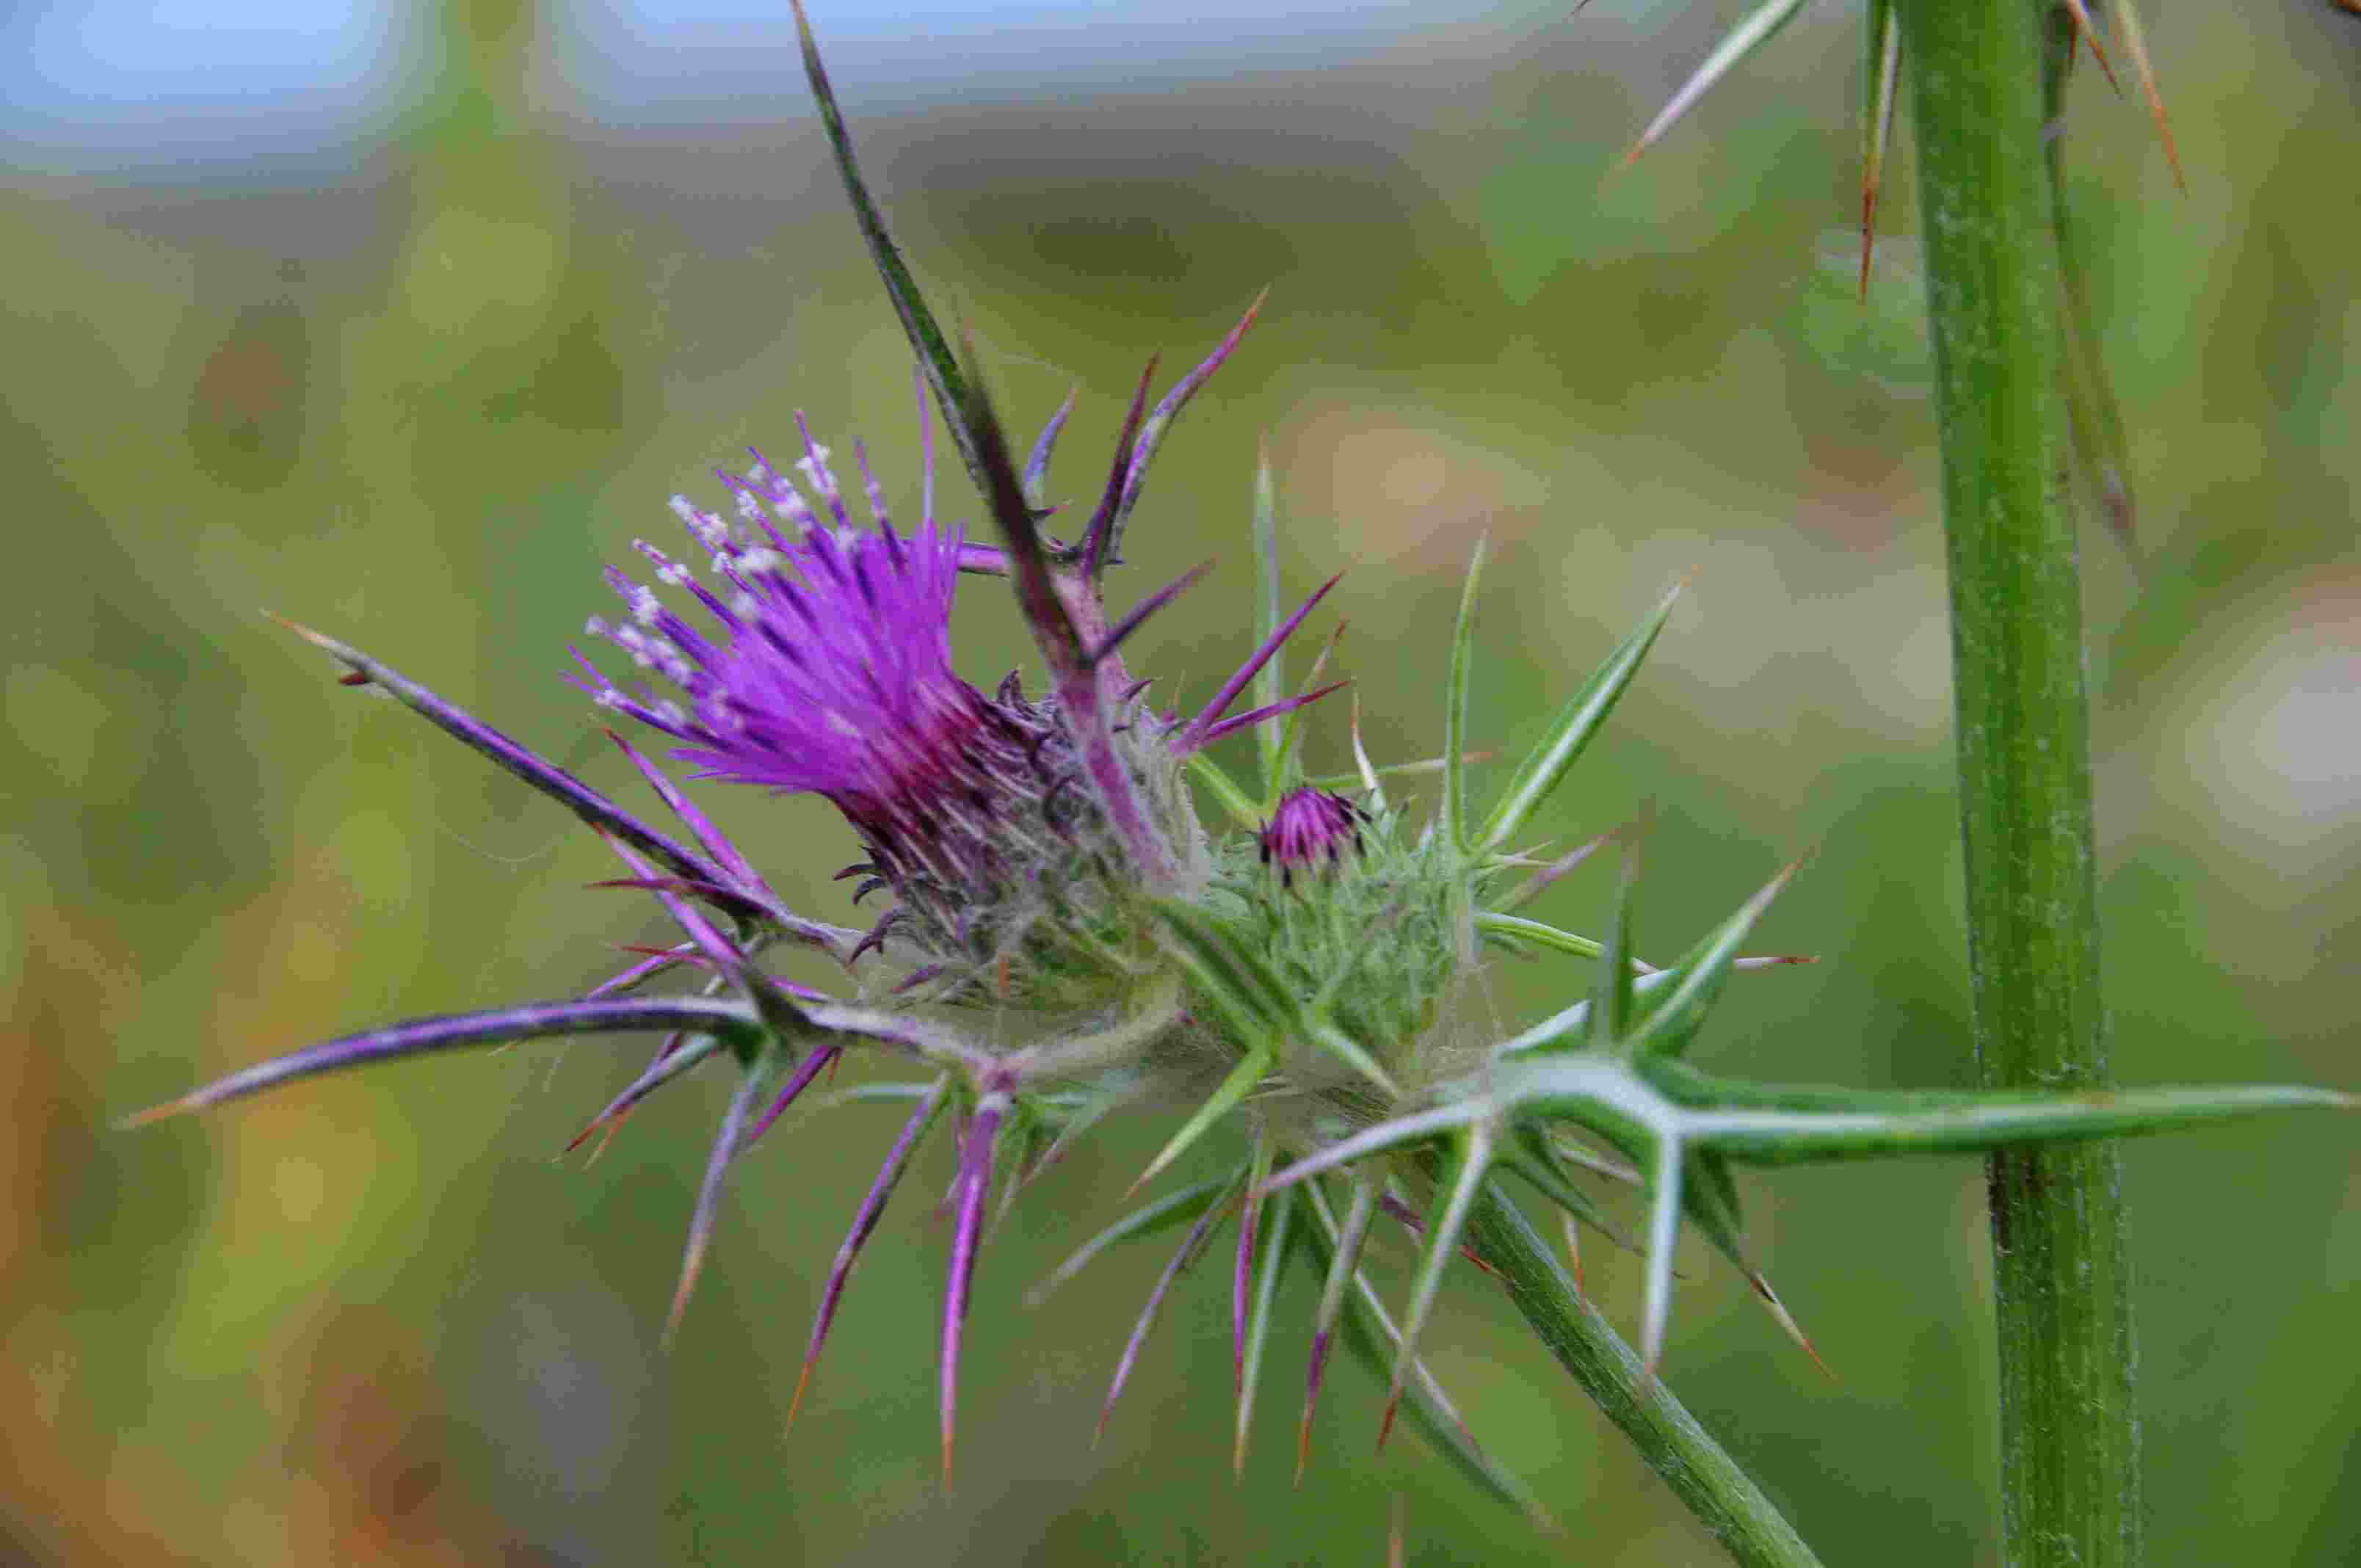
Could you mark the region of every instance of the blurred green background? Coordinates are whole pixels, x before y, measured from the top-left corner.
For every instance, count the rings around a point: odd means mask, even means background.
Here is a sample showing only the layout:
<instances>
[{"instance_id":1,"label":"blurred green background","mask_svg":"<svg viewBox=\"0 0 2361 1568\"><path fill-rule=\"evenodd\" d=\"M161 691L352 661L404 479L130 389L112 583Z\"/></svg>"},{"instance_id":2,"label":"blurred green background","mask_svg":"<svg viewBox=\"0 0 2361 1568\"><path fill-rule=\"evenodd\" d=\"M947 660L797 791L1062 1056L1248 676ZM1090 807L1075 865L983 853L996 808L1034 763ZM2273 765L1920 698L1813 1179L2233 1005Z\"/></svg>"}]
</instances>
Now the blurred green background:
<instances>
[{"instance_id":1,"label":"blurred green background","mask_svg":"<svg viewBox=\"0 0 2361 1568\"><path fill-rule=\"evenodd\" d=\"M52 1563L1373 1561L1403 1496L1410 1555L1593 1564L1714 1561L1714 1554L1480 1278L1463 1281L1430 1337L1478 1430L1567 1521L1556 1539L1404 1442L1374 1460L1375 1391L1343 1372L1300 1489L1287 1464L1311 1294L1276 1338L1259 1442L1242 1484L1229 1475L1226 1290L1204 1268L1169 1314L1101 1449L1089 1430L1159 1255L1120 1255L1030 1310L1022 1289L1109 1216L1160 1131L1122 1124L1038 1186L984 1256L956 1496L938 1496L932 1451L933 1322L946 1228L928 1216L942 1151L903 1194L855 1282L811 1401L781 1432L817 1288L895 1113L807 1114L739 1179L700 1297L668 1356L657 1333L722 1082L697 1080L650 1106L593 1169L552 1157L635 1066L637 1041L562 1046L325 1080L224 1113L125 1135L109 1123L205 1075L400 1014L562 995L662 916L630 894L585 894L604 851L553 809L320 661L259 614L286 612L389 659L599 783L646 805L563 678L604 563L805 410L825 440L862 432L906 515L917 490L907 358L824 165L788 33L756 9L702 29L490 0L363 16L360 66L306 98L291 86L175 120L129 66L99 104L0 116L11 569L0 584L0 1558ZM1814 852L1762 941L1827 960L1748 980L1701 1048L1763 1076L1946 1086L1968 1080L1956 818L1926 353L1915 327L1906 173L1866 309L1850 297L1861 46L1855 13L1816 7L1632 172L1607 177L1624 142L1732 16L1730 6L1600 4L1580 16L1389 12L1230 36L1233 19L1108 32L1112 13L1024 12L1024 29L930 40L866 13L846 20L840 82L899 236L1027 427L1084 386L1054 488L1089 495L1148 353L1193 361L1266 284L1270 302L1247 345L1166 446L1134 535L1134 592L1218 555L1214 576L1148 633L1136 663L1201 696L1246 647L1253 453L1268 433L1287 510L1291 584L1351 570L1329 606L1382 756L1431 755L1456 576L1479 532L1501 551L1482 603L1478 742L1509 748L1673 580L1696 587L1545 830L1586 837L1654 802L1645 933L1683 947L1783 861ZM2137 555L2086 534L2110 998L2125 1080L2301 1080L2355 1088L2361 857L2361 27L2323 4L2178 9L2153 29L2191 192L2178 198L2138 106L2080 82L2066 128L2144 507ZM1752 1234L1773 1277L1839 1375L1825 1379L1757 1311L1730 1271L1690 1248L1667 1364L1675 1387L1833 1562L1993 1563L1993 1354L1983 1203L1972 1162L1801 1172L1754 1182ZM2134 1145L2129 1157L2156 1562L2337 1563L2361 1560L2361 1167L2352 1129L2324 1117ZM802 907L842 918L848 837L823 807L703 795ZM1014 618L972 582L959 633L979 681L1021 661ZM38 5L5 26L19 87L93 16ZM1505 1016L1526 1017L1588 982L1548 962L1498 970ZM1593 1288L1630 1324L1631 1259L1588 1258ZM1569 879L1553 917L1595 927L1604 883ZM1346 765L1343 710L1312 726L1316 766Z\"/></svg>"}]
</instances>

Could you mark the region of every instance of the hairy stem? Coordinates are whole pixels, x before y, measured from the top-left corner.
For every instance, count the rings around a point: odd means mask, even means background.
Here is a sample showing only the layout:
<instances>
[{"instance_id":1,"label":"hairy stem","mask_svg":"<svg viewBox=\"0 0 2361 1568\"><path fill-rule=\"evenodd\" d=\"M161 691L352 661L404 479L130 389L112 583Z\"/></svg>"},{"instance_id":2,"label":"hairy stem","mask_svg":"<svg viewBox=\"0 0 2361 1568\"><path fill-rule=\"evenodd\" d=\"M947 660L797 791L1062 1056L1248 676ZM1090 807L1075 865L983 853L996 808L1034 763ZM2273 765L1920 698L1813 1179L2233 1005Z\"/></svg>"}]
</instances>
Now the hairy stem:
<instances>
[{"instance_id":1,"label":"hairy stem","mask_svg":"<svg viewBox=\"0 0 2361 1568\"><path fill-rule=\"evenodd\" d=\"M2044 141L2046 6L2037 0L1901 0L1905 55L1912 68L1953 624L1954 680L1975 1036L1981 1081L1989 1088L2088 1089L2106 1084L2077 547L2066 499L2058 311L2061 292ZM1989 1165L2000 1362L2004 1552L2011 1564L2106 1568L2139 1561L2138 1442L2119 1160L2112 1146L1996 1152Z\"/></svg>"},{"instance_id":2,"label":"hairy stem","mask_svg":"<svg viewBox=\"0 0 2361 1568\"><path fill-rule=\"evenodd\" d=\"M1635 1444L1641 1455L1735 1560L1748 1568L1806 1568L1819 1562L1773 1505L1640 1360L1580 1292L1554 1253L1516 1206L1492 1185L1475 1202L1466 1234L1478 1255L1499 1273L1518 1309L1563 1365Z\"/></svg>"}]
</instances>

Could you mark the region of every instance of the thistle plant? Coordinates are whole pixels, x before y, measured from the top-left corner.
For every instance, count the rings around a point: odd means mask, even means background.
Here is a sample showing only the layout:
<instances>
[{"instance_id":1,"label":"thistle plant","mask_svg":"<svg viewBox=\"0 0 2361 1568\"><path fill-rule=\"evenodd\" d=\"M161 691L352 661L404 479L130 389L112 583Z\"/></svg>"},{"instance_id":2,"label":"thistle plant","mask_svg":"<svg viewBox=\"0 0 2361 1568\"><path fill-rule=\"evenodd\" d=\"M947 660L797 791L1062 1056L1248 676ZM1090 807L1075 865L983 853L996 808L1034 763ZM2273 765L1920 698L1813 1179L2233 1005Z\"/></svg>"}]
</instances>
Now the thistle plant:
<instances>
[{"instance_id":1,"label":"thistle plant","mask_svg":"<svg viewBox=\"0 0 2361 1568\"><path fill-rule=\"evenodd\" d=\"M845 1056L867 1052L905 1070L837 1097L908 1105L820 1286L796 1404L814 1376L860 1257L926 1147L944 1146L955 1170L938 1359L942 1479L951 1482L970 1307L991 1222L1113 1112L1167 1117L1172 1130L1126 1195L1127 1213L1079 1243L1038 1289L1053 1289L1115 1246L1162 1239L1171 1250L1109 1382L1103 1429L1170 1293L1208 1253L1226 1260L1238 1465L1246 1463L1282 1278L1317 1287L1293 1452L1299 1471L1314 1447L1330 1356L1340 1344L1386 1388L1380 1445L1400 1420L1488 1490L1545 1519L1542 1506L1483 1447L1422 1356L1446 1283L1490 1276L1582 1387L1740 1562L1813 1562L1795 1530L1674 1399L1659 1374L1684 1229L1731 1263L1805 1354L1812 1348L1747 1249L1741 1168L2080 1143L2350 1099L2321 1089L2259 1086L1915 1092L1797 1086L1705 1073L1686 1058L1732 977L1809 960L1747 948L1794 865L1667 962L1646 959L1636 916L1645 824L1617 824L1571 850L1531 842L1535 822L1637 678L1681 591L1675 585L1571 695L1495 788L1479 788L1469 723L1486 550L1476 547L1461 595L1433 757L1378 766L1351 722L1352 773L1315 778L1302 761L1306 729L1332 712L1334 641L1290 685L1288 655L1336 581L1288 609L1278 593L1278 510L1267 456L1253 486L1260 610L1240 663L1201 706L1169 706L1132 667L1147 627L1204 568L1113 609L1106 594L1151 466L1175 421L1246 338L1262 303L1155 402L1152 361L1087 508L1052 507L1049 471L1071 399L1020 459L972 354L956 355L885 231L806 27L806 62L855 214L917 358L925 471L917 517L900 524L859 444L850 469L802 427L798 458L721 477L726 507L673 502L686 542L637 545L645 577L609 570L622 614L591 619L577 680L674 822L656 826L371 654L297 627L341 667L561 804L599 834L677 934L585 994L378 1026L243 1069L134 1120L194 1110L352 1066L528 1039L637 1032L661 1043L576 1140L609 1135L651 1094L697 1071L735 1077L692 1213L666 1334L684 1322L733 1171ZM787 908L763 875L771 846L722 833L684 784L822 795L851 829L850 906L883 899L863 925ZM1041 673L981 688L961 675L949 618L964 576L1006 585L1031 634ZM1593 981L1525 1027L1499 1029L1472 1000L1489 965L1518 956L1588 962ZM1598 1241L1639 1253L1646 1277L1635 1353L1581 1293L1581 1256ZM1593 936L1532 913L1565 873L1597 854L1620 861L1617 895ZM983 530L939 513L933 477L936 420L976 486ZM1405 1287L1389 1292L1368 1263L1371 1234L1390 1227L1413 1238L1419 1256ZM767 960L800 949L834 960L829 988L787 981ZM1624 1187L1642 1195L1644 1220L1627 1235L1602 1198ZM1219 765L1213 744L1253 730L1251 773ZM1555 1212L1572 1269L1527 1218L1532 1204ZM1408 780L1434 785L1424 807L1400 794Z\"/></svg>"}]
</instances>

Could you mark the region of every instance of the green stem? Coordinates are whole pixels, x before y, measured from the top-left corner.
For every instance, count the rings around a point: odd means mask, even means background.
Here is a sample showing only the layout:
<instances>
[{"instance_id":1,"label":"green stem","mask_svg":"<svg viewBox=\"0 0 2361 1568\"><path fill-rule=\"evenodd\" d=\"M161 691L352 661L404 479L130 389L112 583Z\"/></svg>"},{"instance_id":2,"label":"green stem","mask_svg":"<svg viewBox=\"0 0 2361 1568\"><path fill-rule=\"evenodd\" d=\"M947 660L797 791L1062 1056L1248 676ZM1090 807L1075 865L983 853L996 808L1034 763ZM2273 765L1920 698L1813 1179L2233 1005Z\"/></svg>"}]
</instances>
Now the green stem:
<instances>
[{"instance_id":1,"label":"green stem","mask_svg":"<svg viewBox=\"0 0 2361 1568\"><path fill-rule=\"evenodd\" d=\"M1567 1277L1554 1251L1496 1186L1488 1186L1475 1204L1466 1234L1478 1254L1501 1275L1514 1303L1563 1365L1635 1444L1640 1453L1739 1563L1750 1568L1817 1568L1818 1561L1773 1505L1642 1363Z\"/></svg>"},{"instance_id":2,"label":"green stem","mask_svg":"<svg viewBox=\"0 0 2361 1568\"><path fill-rule=\"evenodd\" d=\"M1901 0L1905 57L1911 63L1949 557L1972 999L1980 1076L1986 1087L2066 1090L2103 1086L2108 1078L2101 1000L2078 555L2064 486L2058 317L2060 286L2044 144L2046 6L2037 0ZM1989 1165L2000 1366L2004 1553L2011 1564L2115 1568L2139 1561L2138 1440L2119 1162L2112 1146L1996 1152Z\"/></svg>"}]
</instances>

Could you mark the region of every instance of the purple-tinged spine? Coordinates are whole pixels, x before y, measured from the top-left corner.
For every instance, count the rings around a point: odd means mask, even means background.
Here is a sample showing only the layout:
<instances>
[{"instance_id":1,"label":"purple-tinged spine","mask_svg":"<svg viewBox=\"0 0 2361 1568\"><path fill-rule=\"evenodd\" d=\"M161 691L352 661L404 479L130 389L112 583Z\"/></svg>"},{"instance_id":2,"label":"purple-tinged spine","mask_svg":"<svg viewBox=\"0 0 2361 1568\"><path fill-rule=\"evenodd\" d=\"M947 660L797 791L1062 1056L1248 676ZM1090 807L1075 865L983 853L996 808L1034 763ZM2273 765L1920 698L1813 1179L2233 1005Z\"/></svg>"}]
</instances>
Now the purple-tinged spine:
<instances>
[{"instance_id":1,"label":"purple-tinged spine","mask_svg":"<svg viewBox=\"0 0 2361 1568\"><path fill-rule=\"evenodd\" d=\"M1227 1197L1218 1199L1192 1226L1168 1262L1133 1328L1106 1394L1093 1433L1093 1446L1101 1441L1113 1410L1167 1297L1179 1278L1203 1248L1214 1226L1227 1214Z\"/></svg>"},{"instance_id":2,"label":"purple-tinged spine","mask_svg":"<svg viewBox=\"0 0 2361 1568\"><path fill-rule=\"evenodd\" d=\"M558 801L585 822L625 839L686 877L705 881L722 881L715 868L688 849L645 824L569 773L379 661L293 621L281 620L281 623L417 713L531 786Z\"/></svg>"},{"instance_id":3,"label":"purple-tinged spine","mask_svg":"<svg viewBox=\"0 0 2361 1568\"><path fill-rule=\"evenodd\" d=\"M732 1098L712 1147L690 1224L682 1271L667 1317L663 1341L669 1346L700 1276L730 1171L744 1145L746 1125L753 1106L766 1090L772 1074L761 1064L749 1070Z\"/></svg>"},{"instance_id":4,"label":"purple-tinged spine","mask_svg":"<svg viewBox=\"0 0 2361 1568\"><path fill-rule=\"evenodd\" d=\"M1232 1285L1234 1387L1243 1392L1248 1303L1260 1216L1265 1196L1258 1189L1250 1188L1245 1198L1239 1227Z\"/></svg>"},{"instance_id":5,"label":"purple-tinged spine","mask_svg":"<svg viewBox=\"0 0 2361 1568\"><path fill-rule=\"evenodd\" d=\"M992 1180L996 1134L1012 1103L1005 1091L994 1091L984 1094L973 1116L962 1153L958 1191L956 1229L941 1330L939 1416L943 1486L947 1494L951 1488L954 1470L958 1385L961 1343L980 1243L985 1201Z\"/></svg>"},{"instance_id":6,"label":"purple-tinged spine","mask_svg":"<svg viewBox=\"0 0 2361 1568\"><path fill-rule=\"evenodd\" d=\"M1108 559L1119 557L1122 532L1144 488L1148 467L1167 429L1186 405L1223 365L1257 319L1267 297L1268 290L1257 295L1244 315L1205 359L1173 386L1145 421L1134 447L1123 495L1108 538Z\"/></svg>"},{"instance_id":7,"label":"purple-tinged spine","mask_svg":"<svg viewBox=\"0 0 2361 1568\"><path fill-rule=\"evenodd\" d=\"M594 998L622 992L667 970L678 966L693 949L693 945L681 945L669 949L648 950L627 947L624 951L645 951L641 960L596 986L587 994Z\"/></svg>"},{"instance_id":8,"label":"purple-tinged spine","mask_svg":"<svg viewBox=\"0 0 2361 1568\"><path fill-rule=\"evenodd\" d=\"M1127 768L1115 749L1108 712L1115 695L1101 685L1120 672L1117 659L1093 665L1087 655L1090 644L1104 640L1103 617L1091 585L1080 581L1074 604L1069 604L1058 583L1010 460L1005 437L978 384L972 384L966 422L977 439L993 512L1009 555L1019 605L1051 674L1062 716L1111 827L1124 844L1137 870L1153 887L1170 887L1177 873L1170 849L1151 821ZM1113 681L1115 691L1129 682Z\"/></svg>"},{"instance_id":9,"label":"purple-tinged spine","mask_svg":"<svg viewBox=\"0 0 2361 1568\"><path fill-rule=\"evenodd\" d=\"M1077 402L1082 389L1079 381L1070 390L1067 396L1044 427L1031 452L1022 477L1023 488L1028 499L1039 499L1045 493L1049 471L1058 441Z\"/></svg>"},{"instance_id":10,"label":"purple-tinged spine","mask_svg":"<svg viewBox=\"0 0 2361 1568\"><path fill-rule=\"evenodd\" d=\"M1160 358L1152 355L1144 369L1119 434L1109 474L1099 505L1086 527L1081 548L1081 568L1086 580L1094 580L1116 559L1112 541L1146 408L1148 395Z\"/></svg>"},{"instance_id":11,"label":"purple-tinged spine","mask_svg":"<svg viewBox=\"0 0 2361 1568\"><path fill-rule=\"evenodd\" d=\"M1089 662L1095 665L1106 660L1154 614L1170 604L1211 570L1213 563L1209 561L1190 570L1136 606L1111 628L1088 653ZM1126 699L1131 692L1127 684L1123 696Z\"/></svg>"},{"instance_id":12,"label":"purple-tinged spine","mask_svg":"<svg viewBox=\"0 0 2361 1568\"><path fill-rule=\"evenodd\" d=\"M806 1358L785 1424L791 1430L858 1256L881 1219L886 1204L908 1168L912 1155L939 1117L947 1101L949 1079L940 1080L914 1111L891 1149L837 1252L818 1309Z\"/></svg>"},{"instance_id":13,"label":"purple-tinged spine","mask_svg":"<svg viewBox=\"0 0 2361 1568\"><path fill-rule=\"evenodd\" d=\"M809 1002L828 1003L835 1000L830 994L784 978L748 969L743 971L749 978L782 993ZM708 970L717 969L715 961L708 954L696 949L693 943L686 952L666 952L659 955L671 961Z\"/></svg>"},{"instance_id":14,"label":"purple-tinged spine","mask_svg":"<svg viewBox=\"0 0 2361 1568\"><path fill-rule=\"evenodd\" d=\"M653 875L631 878L603 879L586 884L591 890L627 889L698 899L734 916L752 918L762 916L764 907L760 902L723 883ZM623 841L615 838L609 841L620 844Z\"/></svg>"},{"instance_id":15,"label":"purple-tinged spine","mask_svg":"<svg viewBox=\"0 0 2361 1568\"><path fill-rule=\"evenodd\" d=\"M776 905L776 897L753 866L657 766L620 734L610 729L605 731L716 861L738 882L760 894L766 904Z\"/></svg>"},{"instance_id":16,"label":"purple-tinged spine","mask_svg":"<svg viewBox=\"0 0 2361 1568\"><path fill-rule=\"evenodd\" d=\"M566 1145L568 1154L597 1132L618 1122L656 1090L698 1065L719 1048L719 1041L709 1035L690 1042L675 1035L672 1043L679 1047L665 1049Z\"/></svg>"},{"instance_id":17,"label":"purple-tinged spine","mask_svg":"<svg viewBox=\"0 0 2361 1568\"><path fill-rule=\"evenodd\" d=\"M1272 656L1341 578L1341 574L1329 579L1278 627L1248 660L1231 677L1198 716L1188 723L1173 740L1174 750L1183 755L1206 744L1207 734Z\"/></svg>"},{"instance_id":18,"label":"purple-tinged spine","mask_svg":"<svg viewBox=\"0 0 2361 1568\"><path fill-rule=\"evenodd\" d=\"M745 1139L749 1148L785 1113L816 1078L841 1056L843 1047L831 1043L818 1047L805 1058L774 1102Z\"/></svg>"},{"instance_id":19,"label":"purple-tinged spine","mask_svg":"<svg viewBox=\"0 0 2361 1568\"><path fill-rule=\"evenodd\" d=\"M1299 1485L1308 1459L1312 1425L1336 1321L1358 1264L1379 1195L1378 1179L1365 1173L1356 1180L1352 1202L1338 1234L1336 1247L1315 1318L1303 1412L1299 1426L1296 1479Z\"/></svg>"},{"instance_id":20,"label":"purple-tinged spine","mask_svg":"<svg viewBox=\"0 0 2361 1568\"><path fill-rule=\"evenodd\" d=\"M1307 693L1261 707L1214 723L1191 745L1182 746L1176 738L1174 748L1177 753L1184 755L1208 745L1230 733L1281 717L1316 702L1352 684L1347 678Z\"/></svg>"},{"instance_id":21,"label":"purple-tinged spine","mask_svg":"<svg viewBox=\"0 0 2361 1568\"><path fill-rule=\"evenodd\" d=\"M475 1046L547 1036L684 1028L723 1035L749 1033L761 1025L750 1008L735 1000L680 997L642 998L575 999L426 1018L333 1039L235 1072L187 1095L129 1117L126 1126L143 1125L176 1113L203 1109L306 1077L403 1058Z\"/></svg>"}]
</instances>

